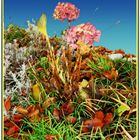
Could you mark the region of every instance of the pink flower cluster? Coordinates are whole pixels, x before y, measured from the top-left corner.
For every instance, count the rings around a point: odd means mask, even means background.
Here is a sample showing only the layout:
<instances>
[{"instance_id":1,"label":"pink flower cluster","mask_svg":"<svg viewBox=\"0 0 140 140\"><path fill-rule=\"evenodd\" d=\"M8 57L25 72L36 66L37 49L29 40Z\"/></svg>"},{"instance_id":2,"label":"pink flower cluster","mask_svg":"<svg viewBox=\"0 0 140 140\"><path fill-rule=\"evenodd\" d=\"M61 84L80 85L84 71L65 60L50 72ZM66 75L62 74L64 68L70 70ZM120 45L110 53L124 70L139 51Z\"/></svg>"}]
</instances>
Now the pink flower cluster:
<instances>
[{"instance_id":1,"label":"pink flower cluster","mask_svg":"<svg viewBox=\"0 0 140 140\"><path fill-rule=\"evenodd\" d=\"M77 48L76 42L79 41L83 42L84 43L91 46L92 44L93 46L94 41L98 42L100 38L101 34L100 30L96 30L96 27L92 25L92 24L88 22L88 23L77 25L79 26L74 26L67 30L64 36L64 38L67 42L70 45L75 48Z\"/></svg>"},{"instance_id":2,"label":"pink flower cluster","mask_svg":"<svg viewBox=\"0 0 140 140\"><path fill-rule=\"evenodd\" d=\"M76 6L72 4L67 2L65 3L63 3L59 2L54 11L54 15L53 13L54 18L60 20L60 21L64 21L66 18L69 22L73 21L73 20L78 18L79 16L80 10L79 9L75 7Z\"/></svg>"}]
</instances>

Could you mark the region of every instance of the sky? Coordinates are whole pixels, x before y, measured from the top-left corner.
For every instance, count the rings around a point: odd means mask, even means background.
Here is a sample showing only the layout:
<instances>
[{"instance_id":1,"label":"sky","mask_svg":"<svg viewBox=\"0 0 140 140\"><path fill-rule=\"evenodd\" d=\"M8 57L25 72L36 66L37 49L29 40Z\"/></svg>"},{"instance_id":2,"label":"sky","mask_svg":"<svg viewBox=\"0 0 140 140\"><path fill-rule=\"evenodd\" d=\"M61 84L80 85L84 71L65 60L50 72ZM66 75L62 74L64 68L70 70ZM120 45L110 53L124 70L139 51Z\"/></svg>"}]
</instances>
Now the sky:
<instances>
[{"instance_id":1,"label":"sky","mask_svg":"<svg viewBox=\"0 0 140 140\"><path fill-rule=\"evenodd\" d=\"M48 21L47 23L47 27L49 35L51 36L56 35L54 34L60 35L61 31L67 28L67 22L63 22L55 20L52 16L55 8L58 2L69 2L73 4L78 8L80 9L80 15L78 19L71 23L71 26L73 26L84 23L89 22L93 24L96 28L100 30L102 34L99 42L95 43L94 42L94 46L103 46L112 50L121 49L122 49L127 53L136 54L136 0L22 0L24 1L18 0L4 0L4 20L5 28L7 28L10 23L18 25L18 26L26 28L27 26L27 21L38 20L42 13L46 13Z\"/></svg>"}]
</instances>

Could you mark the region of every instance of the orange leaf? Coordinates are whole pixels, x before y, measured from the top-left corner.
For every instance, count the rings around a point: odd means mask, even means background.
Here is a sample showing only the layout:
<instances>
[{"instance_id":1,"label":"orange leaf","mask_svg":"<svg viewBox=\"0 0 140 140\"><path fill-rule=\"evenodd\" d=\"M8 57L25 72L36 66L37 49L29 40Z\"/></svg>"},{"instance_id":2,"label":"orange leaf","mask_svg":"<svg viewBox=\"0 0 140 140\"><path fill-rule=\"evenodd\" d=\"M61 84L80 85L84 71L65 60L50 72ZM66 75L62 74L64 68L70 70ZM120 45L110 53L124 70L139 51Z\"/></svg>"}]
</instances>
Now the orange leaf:
<instances>
[{"instance_id":1,"label":"orange leaf","mask_svg":"<svg viewBox=\"0 0 140 140\"><path fill-rule=\"evenodd\" d=\"M104 76L110 80L112 80L111 72L109 71L107 71L103 73Z\"/></svg>"},{"instance_id":2,"label":"orange leaf","mask_svg":"<svg viewBox=\"0 0 140 140\"><path fill-rule=\"evenodd\" d=\"M8 112L11 107L11 97L6 97L8 98L4 101L4 105L7 112Z\"/></svg>"},{"instance_id":3,"label":"orange leaf","mask_svg":"<svg viewBox=\"0 0 140 140\"><path fill-rule=\"evenodd\" d=\"M59 135L55 134L57 135L51 134L49 134L45 136L45 140L59 140Z\"/></svg>"},{"instance_id":4,"label":"orange leaf","mask_svg":"<svg viewBox=\"0 0 140 140\"><path fill-rule=\"evenodd\" d=\"M114 53L117 54L117 53L121 54L125 54L125 52L123 50L119 49L117 51L116 49Z\"/></svg>"},{"instance_id":5,"label":"orange leaf","mask_svg":"<svg viewBox=\"0 0 140 140\"><path fill-rule=\"evenodd\" d=\"M104 121L105 125L106 125L110 124L113 120L113 114L111 113L107 113L104 119Z\"/></svg>"},{"instance_id":6,"label":"orange leaf","mask_svg":"<svg viewBox=\"0 0 140 140\"><path fill-rule=\"evenodd\" d=\"M119 71L115 70L115 68L112 68L111 73L112 78L114 78L116 80L118 76L118 72Z\"/></svg>"},{"instance_id":7,"label":"orange leaf","mask_svg":"<svg viewBox=\"0 0 140 140\"><path fill-rule=\"evenodd\" d=\"M30 117L35 116L39 114L39 110L37 108L36 110L26 115Z\"/></svg>"},{"instance_id":8,"label":"orange leaf","mask_svg":"<svg viewBox=\"0 0 140 140\"><path fill-rule=\"evenodd\" d=\"M10 127L7 132L7 135L11 135L18 131L19 131L19 127L15 125L11 127Z\"/></svg>"},{"instance_id":9,"label":"orange leaf","mask_svg":"<svg viewBox=\"0 0 140 140\"><path fill-rule=\"evenodd\" d=\"M53 115L55 119L56 117L56 120L60 120L59 112L58 109L54 108Z\"/></svg>"},{"instance_id":10,"label":"orange leaf","mask_svg":"<svg viewBox=\"0 0 140 140\"><path fill-rule=\"evenodd\" d=\"M35 70L38 72L42 70L44 69L40 67Z\"/></svg>"},{"instance_id":11,"label":"orange leaf","mask_svg":"<svg viewBox=\"0 0 140 140\"><path fill-rule=\"evenodd\" d=\"M20 106L19 105L16 109L18 110L16 111L22 114L25 115L28 113L27 109L25 109Z\"/></svg>"},{"instance_id":12,"label":"orange leaf","mask_svg":"<svg viewBox=\"0 0 140 140\"><path fill-rule=\"evenodd\" d=\"M118 76L118 72L119 71L115 70L115 68L111 68L113 69L111 71L107 71L103 73L104 76L110 80L116 79L114 80L116 80Z\"/></svg>"},{"instance_id":13,"label":"orange leaf","mask_svg":"<svg viewBox=\"0 0 140 140\"><path fill-rule=\"evenodd\" d=\"M49 107L49 106L55 102L55 98L53 97L48 97L44 103L43 104L43 109L45 109Z\"/></svg>"},{"instance_id":14,"label":"orange leaf","mask_svg":"<svg viewBox=\"0 0 140 140\"><path fill-rule=\"evenodd\" d=\"M104 113L101 111L97 111L95 114L95 118L100 119L102 122L104 118Z\"/></svg>"},{"instance_id":15,"label":"orange leaf","mask_svg":"<svg viewBox=\"0 0 140 140\"><path fill-rule=\"evenodd\" d=\"M67 116L66 120L70 123L73 124L75 123L77 119L76 118L76 117L71 116Z\"/></svg>"},{"instance_id":16,"label":"orange leaf","mask_svg":"<svg viewBox=\"0 0 140 140\"><path fill-rule=\"evenodd\" d=\"M40 118L38 114L37 114L33 116L28 120L31 122L35 122L36 120L36 122L40 121Z\"/></svg>"}]
</instances>

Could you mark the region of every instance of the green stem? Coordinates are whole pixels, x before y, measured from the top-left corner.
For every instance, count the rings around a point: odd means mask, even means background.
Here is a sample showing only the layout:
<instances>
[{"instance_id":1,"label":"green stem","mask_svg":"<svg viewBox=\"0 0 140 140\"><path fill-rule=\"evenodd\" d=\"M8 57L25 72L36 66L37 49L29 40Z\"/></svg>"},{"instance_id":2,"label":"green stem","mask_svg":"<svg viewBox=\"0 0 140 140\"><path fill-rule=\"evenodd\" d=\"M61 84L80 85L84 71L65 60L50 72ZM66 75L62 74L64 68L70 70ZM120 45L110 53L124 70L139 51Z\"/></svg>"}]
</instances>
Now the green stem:
<instances>
[{"instance_id":1,"label":"green stem","mask_svg":"<svg viewBox=\"0 0 140 140\"><path fill-rule=\"evenodd\" d=\"M70 29L70 21L68 21L68 29Z\"/></svg>"}]
</instances>

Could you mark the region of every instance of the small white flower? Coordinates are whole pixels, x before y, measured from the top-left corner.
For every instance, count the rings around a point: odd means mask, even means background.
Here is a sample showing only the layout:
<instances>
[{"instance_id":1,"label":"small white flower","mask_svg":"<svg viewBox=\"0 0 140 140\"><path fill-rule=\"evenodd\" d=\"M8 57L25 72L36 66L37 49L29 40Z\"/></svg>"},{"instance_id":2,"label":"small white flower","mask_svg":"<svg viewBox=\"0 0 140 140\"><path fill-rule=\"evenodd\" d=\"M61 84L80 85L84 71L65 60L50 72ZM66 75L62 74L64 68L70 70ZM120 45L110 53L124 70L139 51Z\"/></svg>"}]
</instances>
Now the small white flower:
<instances>
[{"instance_id":1,"label":"small white flower","mask_svg":"<svg viewBox=\"0 0 140 140\"><path fill-rule=\"evenodd\" d=\"M15 106L12 111L13 116L15 113L16 113L17 109Z\"/></svg>"}]
</instances>

